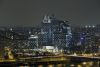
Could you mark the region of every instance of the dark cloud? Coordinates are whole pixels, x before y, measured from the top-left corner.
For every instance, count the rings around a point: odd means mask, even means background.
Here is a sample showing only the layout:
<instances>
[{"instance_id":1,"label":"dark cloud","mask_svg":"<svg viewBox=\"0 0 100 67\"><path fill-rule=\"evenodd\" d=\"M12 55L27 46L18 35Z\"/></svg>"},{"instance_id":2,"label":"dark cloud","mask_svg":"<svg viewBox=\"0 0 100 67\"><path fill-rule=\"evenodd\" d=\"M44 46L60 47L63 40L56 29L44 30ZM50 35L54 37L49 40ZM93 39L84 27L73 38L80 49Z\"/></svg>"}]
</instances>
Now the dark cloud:
<instances>
[{"instance_id":1,"label":"dark cloud","mask_svg":"<svg viewBox=\"0 0 100 67\"><path fill-rule=\"evenodd\" d=\"M98 24L100 21L100 0L0 0L0 26L15 25L19 25L28 26L26 25L30 26L39 24L42 20L44 15L47 14L52 14L52 13L56 15L58 19L68 20L72 23L70 24L77 24L75 25L84 24L82 25L89 24Z\"/></svg>"}]
</instances>

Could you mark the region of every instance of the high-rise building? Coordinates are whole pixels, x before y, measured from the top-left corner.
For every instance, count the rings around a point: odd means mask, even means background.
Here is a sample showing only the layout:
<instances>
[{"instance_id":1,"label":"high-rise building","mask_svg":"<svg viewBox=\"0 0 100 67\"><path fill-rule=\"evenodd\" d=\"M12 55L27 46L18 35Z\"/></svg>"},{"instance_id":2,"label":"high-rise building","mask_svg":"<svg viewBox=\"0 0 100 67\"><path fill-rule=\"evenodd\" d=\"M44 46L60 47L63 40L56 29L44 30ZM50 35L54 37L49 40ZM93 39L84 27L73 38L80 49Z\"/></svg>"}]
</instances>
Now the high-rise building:
<instances>
[{"instance_id":1,"label":"high-rise building","mask_svg":"<svg viewBox=\"0 0 100 67\"><path fill-rule=\"evenodd\" d=\"M87 52L94 52L98 51L99 39L100 37L98 36L99 34L99 28L98 30L99 26L98 27L93 25L92 26L88 25L90 26L79 27L79 26L73 28L72 32L73 34L73 38L74 42L73 40L74 44L73 47L75 52L75 49L77 52L77 48L74 47L76 46L81 48L80 50L78 47L78 51Z\"/></svg>"},{"instance_id":2,"label":"high-rise building","mask_svg":"<svg viewBox=\"0 0 100 67\"><path fill-rule=\"evenodd\" d=\"M41 27L41 32L42 40L41 38L42 42L42 45L45 46L51 45L60 49L64 49L65 47L69 47L70 41L72 37L71 30L71 28L69 24L68 25L68 21L64 21L56 19L54 16L45 16L42 22Z\"/></svg>"}]
</instances>

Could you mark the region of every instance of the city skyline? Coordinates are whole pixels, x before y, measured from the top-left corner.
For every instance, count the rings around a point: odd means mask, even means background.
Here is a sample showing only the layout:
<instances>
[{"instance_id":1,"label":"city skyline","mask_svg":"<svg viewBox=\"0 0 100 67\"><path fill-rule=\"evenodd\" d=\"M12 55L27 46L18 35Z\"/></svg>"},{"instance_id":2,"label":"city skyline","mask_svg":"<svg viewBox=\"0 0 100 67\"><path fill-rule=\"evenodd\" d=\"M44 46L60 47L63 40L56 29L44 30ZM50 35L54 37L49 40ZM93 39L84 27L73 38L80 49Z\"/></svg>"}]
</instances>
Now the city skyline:
<instances>
[{"instance_id":1,"label":"city skyline","mask_svg":"<svg viewBox=\"0 0 100 67\"><path fill-rule=\"evenodd\" d=\"M0 0L0 66L8 66L13 67L11 66L22 67L32 67L30 66L37 67L100 67L100 18L100 0Z\"/></svg>"},{"instance_id":2,"label":"city skyline","mask_svg":"<svg viewBox=\"0 0 100 67\"><path fill-rule=\"evenodd\" d=\"M20 47L20 48L24 47L26 48L30 48L31 45L31 48L35 48L39 47L40 48L44 46L52 46L59 49L60 51L60 49L67 50L68 49L73 50L71 52L74 50L85 51L85 52L89 51L85 48L87 48L91 50L93 48L94 49L97 48L98 49L94 51L98 51L99 47L100 40L99 42L100 36L100 24L99 24L95 26L84 26L80 27L80 26L75 27L71 26L70 25L67 21L60 20L53 16L44 16L44 18L41 22L41 24L40 28L36 26L37 27L0 27L0 31L1 41L2 39L1 43L3 41L7 42L7 40L9 40L9 44L13 43L13 47L16 48L18 48ZM14 46L14 43L16 43L16 41L18 45L17 46L17 47L16 46L16 44ZM18 43L17 41L21 41L19 42ZM23 43L23 47L22 45ZM78 50L77 48L78 46ZM96 48L94 48L92 47L94 47ZM87 50L84 50L85 49Z\"/></svg>"},{"instance_id":3,"label":"city skyline","mask_svg":"<svg viewBox=\"0 0 100 67\"><path fill-rule=\"evenodd\" d=\"M63 0L59 1L53 0L47 0L37 1L29 0L31 1L25 0L11 0L7 1L5 0L1 0L0 3L1 4L0 7L0 26L32 26L40 24L42 19L43 19L44 15L47 14L52 15L50 14L55 14L55 15L58 19L60 18L62 20L67 20L71 23L69 24L76 25L94 25L99 24L100 20L99 18L100 16L100 1L98 0L89 0L83 1L85 0L78 1L80 0L75 1L69 0Z\"/></svg>"}]
</instances>

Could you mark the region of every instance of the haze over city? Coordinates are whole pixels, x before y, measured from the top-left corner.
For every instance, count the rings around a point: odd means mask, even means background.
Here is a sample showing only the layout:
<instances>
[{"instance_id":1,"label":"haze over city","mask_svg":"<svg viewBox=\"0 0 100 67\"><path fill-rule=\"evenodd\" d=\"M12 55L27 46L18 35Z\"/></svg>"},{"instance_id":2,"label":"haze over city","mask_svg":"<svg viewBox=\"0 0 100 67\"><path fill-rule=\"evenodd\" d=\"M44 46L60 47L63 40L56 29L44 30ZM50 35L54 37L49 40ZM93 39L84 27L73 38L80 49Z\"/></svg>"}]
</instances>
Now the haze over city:
<instances>
[{"instance_id":1,"label":"haze over city","mask_svg":"<svg viewBox=\"0 0 100 67\"><path fill-rule=\"evenodd\" d=\"M32 26L40 24L40 23L42 20L44 16L44 15L49 14L49 15L54 14L55 14L55 15L58 19L67 20L73 25L75 24L76 25L90 25L99 24L100 22L100 1L98 0L0 0L0 26L17 26L15 25L20 26Z\"/></svg>"}]
</instances>

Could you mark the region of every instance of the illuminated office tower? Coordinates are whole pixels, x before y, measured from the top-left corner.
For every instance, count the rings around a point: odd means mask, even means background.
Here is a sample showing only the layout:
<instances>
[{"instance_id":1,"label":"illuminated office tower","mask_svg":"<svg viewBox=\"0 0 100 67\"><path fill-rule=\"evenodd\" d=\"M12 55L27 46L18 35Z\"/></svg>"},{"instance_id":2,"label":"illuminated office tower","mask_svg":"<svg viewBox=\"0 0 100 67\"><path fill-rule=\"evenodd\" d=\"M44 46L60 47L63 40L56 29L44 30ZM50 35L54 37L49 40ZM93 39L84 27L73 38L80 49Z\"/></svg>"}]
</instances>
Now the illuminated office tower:
<instances>
[{"instance_id":1,"label":"illuminated office tower","mask_svg":"<svg viewBox=\"0 0 100 67\"><path fill-rule=\"evenodd\" d=\"M45 45L46 46L51 45L60 49L64 49L65 47L69 47L70 41L72 36L71 31L70 25L69 25L67 21L64 21L56 19L54 16L45 16L42 22L41 27L41 32L43 39L42 37L42 41L43 47Z\"/></svg>"}]
</instances>

